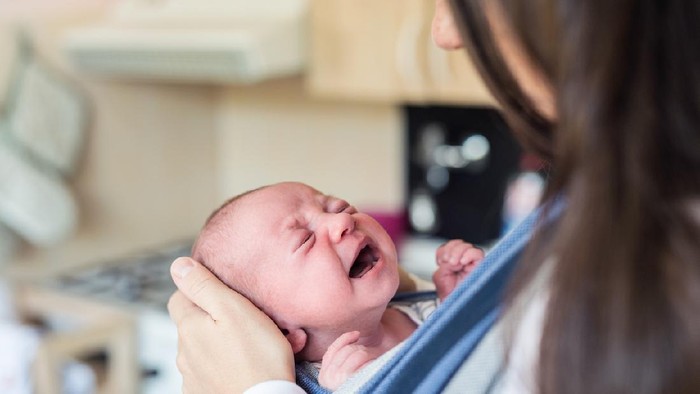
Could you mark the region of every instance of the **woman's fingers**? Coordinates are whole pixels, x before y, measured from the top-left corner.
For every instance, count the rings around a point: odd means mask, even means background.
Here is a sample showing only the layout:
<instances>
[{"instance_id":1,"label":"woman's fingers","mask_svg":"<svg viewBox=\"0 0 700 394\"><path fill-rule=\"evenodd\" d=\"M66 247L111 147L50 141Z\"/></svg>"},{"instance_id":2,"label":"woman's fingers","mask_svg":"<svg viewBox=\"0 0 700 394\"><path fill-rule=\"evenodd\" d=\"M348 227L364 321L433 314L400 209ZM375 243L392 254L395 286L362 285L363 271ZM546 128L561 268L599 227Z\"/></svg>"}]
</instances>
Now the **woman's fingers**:
<instances>
[{"instance_id":1,"label":"woman's fingers","mask_svg":"<svg viewBox=\"0 0 700 394\"><path fill-rule=\"evenodd\" d=\"M187 298L182 292L178 290L170 297L168 304L168 310L173 321L178 325L180 325L182 321L186 316L190 316L194 314L198 314L202 316L207 316L209 315Z\"/></svg>"},{"instance_id":2,"label":"woman's fingers","mask_svg":"<svg viewBox=\"0 0 700 394\"><path fill-rule=\"evenodd\" d=\"M171 267L171 275L180 292L188 299L210 315L213 320L217 321L226 316L230 316L232 307L251 307L257 310L248 300L222 283L216 276L198 262L188 257L180 257L174 261ZM175 321L183 311L174 309L174 315L171 311L171 315ZM238 313L252 313L248 310L243 310Z\"/></svg>"},{"instance_id":3,"label":"woman's fingers","mask_svg":"<svg viewBox=\"0 0 700 394\"><path fill-rule=\"evenodd\" d=\"M179 258L171 265L171 275L179 290L170 298L168 306L169 312L178 329L178 352L177 365L183 377L183 392L195 392L218 393L241 392L257 383L269 380L285 380L294 381L294 360L290 344L270 318L244 297L224 284L204 266L189 258ZM237 371L233 375L227 371Z\"/></svg>"},{"instance_id":4,"label":"woman's fingers","mask_svg":"<svg viewBox=\"0 0 700 394\"><path fill-rule=\"evenodd\" d=\"M257 330L265 329L279 333L279 330L269 317L244 296L228 287L206 268L198 262L188 257L180 257L174 261L171 267L171 275L182 296L187 299L197 307L214 322L235 323L236 327L252 326ZM171 317L177 322L181 316L198 313L177 295L174 302L179 302L180 308L170 308Z\"/></svg>"}]
</instances>

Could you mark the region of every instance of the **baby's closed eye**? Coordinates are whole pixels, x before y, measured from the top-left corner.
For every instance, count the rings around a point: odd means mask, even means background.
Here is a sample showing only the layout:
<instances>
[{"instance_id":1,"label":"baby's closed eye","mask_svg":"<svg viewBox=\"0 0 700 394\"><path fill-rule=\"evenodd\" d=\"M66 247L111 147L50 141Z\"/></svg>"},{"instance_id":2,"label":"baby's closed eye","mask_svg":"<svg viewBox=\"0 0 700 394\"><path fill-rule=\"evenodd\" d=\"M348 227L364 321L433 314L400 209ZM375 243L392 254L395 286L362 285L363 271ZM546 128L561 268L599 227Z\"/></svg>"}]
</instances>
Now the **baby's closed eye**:
<instances>
[{"instance_id":1,"label":"baby's closed eye","mask_svg":"<svg viewBox=\"0 0 700 394\"><path fill-rule=\"evenodd\" d=\"M348 214L356 213L357 211L354 206L350 205L347 201L339 199L334 199L330 201L330 202L327 208L327 212L332 213L350 213Z\"/></svg>"},{"instance_id":2,"label":"baby's closed eye","mask_svg":"<svg viewBox=\"0 0 700 394\"><path fill-rule=\"evenodd\" d=\"M297 250L302 248L306 248L307 249L314 245L313 244L315 239L315 235L312 231L308 231L304 230L306 231L301 232L300 241L299 246L298 244Z\"/></svg>"}]
</instances>

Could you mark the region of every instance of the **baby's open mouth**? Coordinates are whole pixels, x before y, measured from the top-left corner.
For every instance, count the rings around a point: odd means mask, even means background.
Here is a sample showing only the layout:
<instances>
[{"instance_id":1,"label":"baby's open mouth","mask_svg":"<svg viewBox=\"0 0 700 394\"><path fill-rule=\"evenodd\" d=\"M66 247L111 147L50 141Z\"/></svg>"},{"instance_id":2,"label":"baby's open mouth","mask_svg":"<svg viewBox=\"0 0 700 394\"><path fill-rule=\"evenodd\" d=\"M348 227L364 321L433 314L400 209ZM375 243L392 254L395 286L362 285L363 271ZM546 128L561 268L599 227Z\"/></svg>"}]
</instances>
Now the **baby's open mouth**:
<instances>
[{"instance_id":1,"label":"baby's open mouth","mask_svg":"<svg viewBox=\"0 0 700 394\"><path fill-rule=\"evenodd\" d=\"M350 269L349 274L349 278L360 278L372 269L375 265L379 258L377 253L375 251L370 245L367 245L361 249L358 255Z\"/></svg>"}]
</instances>

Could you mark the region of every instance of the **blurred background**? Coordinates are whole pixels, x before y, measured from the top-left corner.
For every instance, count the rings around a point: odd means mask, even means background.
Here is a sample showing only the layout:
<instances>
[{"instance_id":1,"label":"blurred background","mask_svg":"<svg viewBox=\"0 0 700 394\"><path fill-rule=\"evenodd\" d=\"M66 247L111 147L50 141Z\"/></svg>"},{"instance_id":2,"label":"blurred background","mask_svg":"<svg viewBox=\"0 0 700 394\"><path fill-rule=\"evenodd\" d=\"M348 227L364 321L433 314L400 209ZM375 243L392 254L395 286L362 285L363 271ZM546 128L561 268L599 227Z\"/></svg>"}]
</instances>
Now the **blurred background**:
<instances>
[{"instance_id":1,"label":"blurred background","mask_svg":"<svg viewBox=\"0 0 700 394\"><path fill-rule=\"evenodd\" d=\"M209 213L228 197L262 185L285 180L303 181L327 193L341 196L382 221L398 245L402 265L428 280L434 268L434 249L446 239L461 238L487 247L537 203L543 184L539 161L521 153L465 52L445 53L434 46L429 36L433 2L428 0L120 0L0 0L0 161L0 393L159 393L180 391L180 379L175 364L177 337L164 305L174 289L167 269L175 256L188 255L191 243Z\"/></svg>"}]
</instances>

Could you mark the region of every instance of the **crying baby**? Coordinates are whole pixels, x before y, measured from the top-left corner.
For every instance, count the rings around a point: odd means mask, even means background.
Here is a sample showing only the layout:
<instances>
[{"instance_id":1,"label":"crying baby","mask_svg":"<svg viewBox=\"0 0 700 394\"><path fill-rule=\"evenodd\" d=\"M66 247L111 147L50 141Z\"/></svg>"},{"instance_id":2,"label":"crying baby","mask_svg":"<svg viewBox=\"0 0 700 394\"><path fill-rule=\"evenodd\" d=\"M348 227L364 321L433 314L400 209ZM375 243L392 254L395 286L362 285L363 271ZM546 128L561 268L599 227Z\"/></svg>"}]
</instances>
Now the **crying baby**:
<instances>
[{"instance_id":1,"label":"crying baby","mask_svg":"<svg viewBox=\"0 0 700 394\"><path fill-rule=\"evenodd\" d=\"M286 182L262 187L239 195L227 201L210 215L193 247L192 257L201 262L227 285L245 296L273 320L288 340L297 360L314 362L319 366L319 384L332 390L336 389L351 375L407 338L437 306L437 300L397 305L389 304L399 287L401 276L395 246L388 234L378 222L341 199L324 194L303 183ZM440 247L437 252L438 269L433 277L438 294L442 300L483 258L483 251L466 242L453 240ZM402 289L416 286L402 283Z\"/></svg>"}]
</instances>

